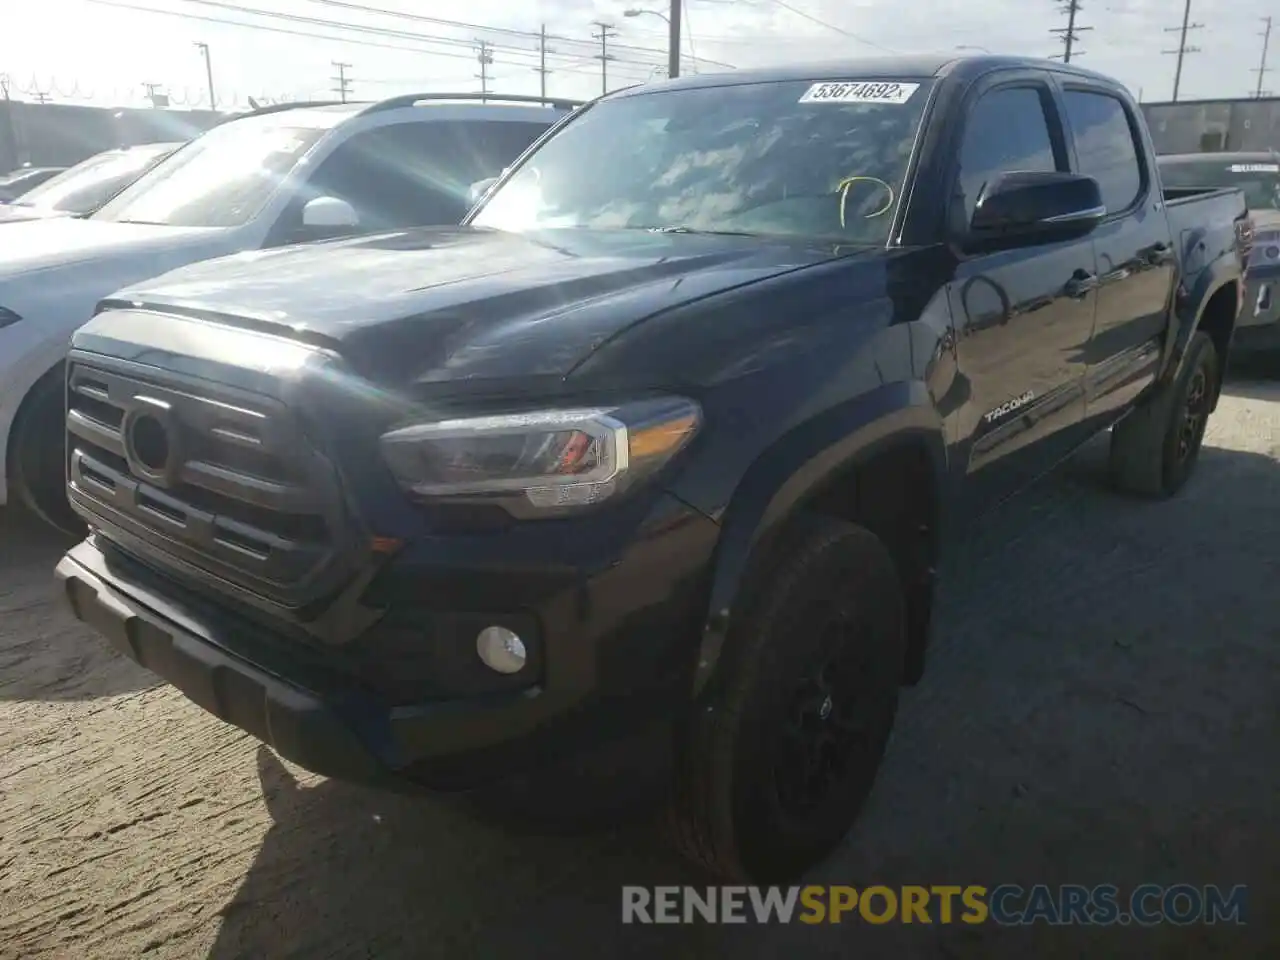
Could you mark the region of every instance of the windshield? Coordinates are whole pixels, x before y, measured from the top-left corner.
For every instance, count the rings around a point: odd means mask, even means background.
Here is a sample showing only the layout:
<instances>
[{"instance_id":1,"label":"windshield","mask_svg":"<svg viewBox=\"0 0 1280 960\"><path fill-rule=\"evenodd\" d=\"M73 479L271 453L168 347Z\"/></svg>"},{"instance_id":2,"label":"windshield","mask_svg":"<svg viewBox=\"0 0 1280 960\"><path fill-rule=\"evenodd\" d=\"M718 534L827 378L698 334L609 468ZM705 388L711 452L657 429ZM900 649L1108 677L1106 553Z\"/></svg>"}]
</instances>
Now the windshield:
<instances>
[{"instance_id":1,"label":"windshield","mask_svg":"<svg viewBox=\"0 0 1280 960\"><path fill-rule=\"evenodd\" d=\"M263 122L266 118L233 121L208 131L148 171L92 215L91 219L188 227L234 227L246 223L258 214L296 163L324 133L323 129L292 127Z\"/></svg>"},{"instance_id":2,"label":"windshield","mask_svg":"<svg viewBox=\"0 0 1280 960\"><path fill-rule=\"evenodd\" d=\"M505 230L580 228L668 229L832 240L880 245L887 240L928 91L926 82L804 81L718 86L627 95L590 106L535 152L485 203L471 220L474 225Z\"/></svg>"},{"instance_id":3,"label":"windshield","mask_svg":"<svg viewBox=\"0 0 1280 960\"><path fill-rule=\"evenodd\" d=\"M1219 159L1202 161L1161 164L1160 173L1164 185L1168 187L1202 187L1207 188L1238 187L1243 191L1248 208L1252 210L1280 210L1280 162L1261 162L1229 163Z\"/></svg>"},{"instance_id":4,"label":"windshield","mask_svg":"<svg viewBox=\"0 0 1280 960\"><path fill-rule=\"evenodd\" d=\"M173 149L171 144L142 146L123 151L111 151L97 155L56 176L25 194L16 203L20 205L75 214L88 213L100 206L148 166Z\"/></svg>"}]
</instances>

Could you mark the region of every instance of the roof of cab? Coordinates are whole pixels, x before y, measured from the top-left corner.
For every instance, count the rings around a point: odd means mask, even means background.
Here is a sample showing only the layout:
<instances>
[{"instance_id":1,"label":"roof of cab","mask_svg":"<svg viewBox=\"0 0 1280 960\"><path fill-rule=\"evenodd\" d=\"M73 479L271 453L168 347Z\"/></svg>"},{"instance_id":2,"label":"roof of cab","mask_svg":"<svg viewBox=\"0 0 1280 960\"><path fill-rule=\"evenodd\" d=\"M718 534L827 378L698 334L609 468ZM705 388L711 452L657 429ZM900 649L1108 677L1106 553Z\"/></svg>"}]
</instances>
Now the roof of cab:
<instances>
[{"instance_id":1,"label":"roof of cab","mask_svg":"<svg viewBox=\"0 0 1280 960\"><path fill-rule=\"evenodd\" d=\"M720 86L734 84L833 79L874 79L886 81L941 77L962 73L976 76L993 69L1030 68L1054 71L1118 85L1115 80L1102 74L1052 60L1014 56L957 54L958 53L919 54L822 61L691 75L672 80L655 81L617 91L609 96L657 90Z\"/></svg>"}]
</instances>

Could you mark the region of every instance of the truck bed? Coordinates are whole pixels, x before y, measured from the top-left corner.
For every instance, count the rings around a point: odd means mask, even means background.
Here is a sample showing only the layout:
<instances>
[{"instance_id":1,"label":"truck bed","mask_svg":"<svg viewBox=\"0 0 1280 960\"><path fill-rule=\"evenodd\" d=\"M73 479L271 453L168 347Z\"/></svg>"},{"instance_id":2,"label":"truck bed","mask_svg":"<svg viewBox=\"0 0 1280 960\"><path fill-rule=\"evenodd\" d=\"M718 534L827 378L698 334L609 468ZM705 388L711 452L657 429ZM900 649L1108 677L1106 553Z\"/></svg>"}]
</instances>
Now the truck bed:
<instances>
[{"instance_id":1,"label":"truck bed","mask_svg":"<svg viewBox=\"0 0 1280 960\"><path fill-rule=\"evenodd\" d=\"M1237 243L1243 245L1242 253L1247 256L1252 231L1243 192L1237 188L1209 188L1179 187L1163 189L1168 220L1184 272L1184 283L1193 287L1195 275Z\"/></svg>"}]
</instances>

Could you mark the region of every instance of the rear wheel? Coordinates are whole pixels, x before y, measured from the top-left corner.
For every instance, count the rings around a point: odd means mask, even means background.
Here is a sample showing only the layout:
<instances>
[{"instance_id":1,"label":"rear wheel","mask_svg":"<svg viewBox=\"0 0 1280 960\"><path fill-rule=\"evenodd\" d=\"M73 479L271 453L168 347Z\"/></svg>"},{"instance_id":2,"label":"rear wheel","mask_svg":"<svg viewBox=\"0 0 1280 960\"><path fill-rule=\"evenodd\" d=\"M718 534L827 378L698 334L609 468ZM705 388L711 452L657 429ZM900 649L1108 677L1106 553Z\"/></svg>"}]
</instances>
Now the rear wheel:
<instances>
[{"instance_id":1,"label":"rear wheel","mask_svg":"<svg viewBox=\"0 0 1280 960\"><path fill-rule=\"evenodd\" d=\"M66 496L65 437L65 399L63 374L60 368L45 375L32 389L19 412L10 436L9 461L10 483L17 500L30 512L57 529L72 535L83 535L84 524L71 508Z\"/></svg>"},{"instance_id":2,"label":"rear wheel","mask_svg":"<svg viewBox=\"0 0 1280 960\"><path fill-rule=\"evenodd\" d=\"M826 856L847 834L872 786L894 721L906 647L903 591L890 555L876 536L855 525L823 517L807 517L795 528L751 603L731 630L711 696L694 714L682 748L670 824L677 846L689 857L724 878L761 883L786 882Z\"/></svg>"},{"instance_id":3,"label":"rear wheel","mask_svg":"<svg viewBox=\"0 0 1280 960\"><path fill-rule=\"evenodd\" d=\"M1188 346L1185 361L1177 378L1163 386L1140 407L1115 426L1111 435L1110 465L1113 482L1123 491L1155 498L1169 497L1181 489L1192 473L1199 456L1208 418L1217 392L1220 374L1219 362L1213 342L1205 332L1194 333Z\"/></svg>"}]
</instances>

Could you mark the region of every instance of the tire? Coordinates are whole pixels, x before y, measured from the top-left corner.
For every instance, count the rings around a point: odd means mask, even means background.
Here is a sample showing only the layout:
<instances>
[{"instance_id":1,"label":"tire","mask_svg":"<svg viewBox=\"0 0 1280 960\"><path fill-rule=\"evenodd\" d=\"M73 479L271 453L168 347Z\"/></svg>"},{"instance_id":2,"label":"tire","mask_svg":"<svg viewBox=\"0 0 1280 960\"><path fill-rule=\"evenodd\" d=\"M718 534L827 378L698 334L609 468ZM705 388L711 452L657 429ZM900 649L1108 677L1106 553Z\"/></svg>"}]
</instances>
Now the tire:
<instances>
[{"instance_id":1,"label":"tire","mask_svg":"<svg viewBox=\"0 0 1280 960\"><path fill-rule=\"evenodd\" d=\"M805 516L784 539L742 615L731 625L712 690L693 713L681 743L668 825L674 843L684 855L723 879L762 884L787 882L827 856L847 834L874 782L894 721L906 652L903 590L889 551L874 535L859 526L823 517ZM826 787L806 793L805 783Z\"/></svg>"},{"instance_id":2,"label":"tire","mask_svg":"<svg viewBox=\"0 0 1280 960\"><path fill-rule=\"evenodd\" d=\"M66 493L65 438L66 434L64 383L60 368L39 380L24 402L10 437L10 485L18 500L30 513L64 533L76 536L84 535L85 525L70 507Z\"/></svg>"},{"instance_id":3,"label":"tire","mask_svg":"<svg viewBox=\"0 0 1280 960\"><path fill-rule=\"evenodd\" d=\"M1208 418L1218 386L1221 370L1214 344L1206 333L1198 330L1191 339L1182 369L1176 379L1166 384L1113 428L1110 444L1110 471L1113 483L1120 491L1150 498L1167 498L1178 492L1191 476L1198 459Z\"/></svg>"}]
</instances>

